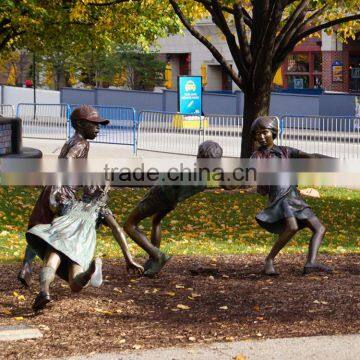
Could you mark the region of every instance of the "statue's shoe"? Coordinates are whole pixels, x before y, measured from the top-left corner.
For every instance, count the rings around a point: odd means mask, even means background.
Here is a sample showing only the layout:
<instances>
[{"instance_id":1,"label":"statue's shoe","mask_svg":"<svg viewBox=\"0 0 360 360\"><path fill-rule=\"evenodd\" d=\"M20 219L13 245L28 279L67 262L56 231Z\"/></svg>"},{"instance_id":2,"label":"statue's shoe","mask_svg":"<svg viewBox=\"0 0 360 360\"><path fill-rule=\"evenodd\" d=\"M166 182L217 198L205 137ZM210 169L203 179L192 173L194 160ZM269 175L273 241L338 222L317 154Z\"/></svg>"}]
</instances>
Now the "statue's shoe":
<instances>
[{"instance_id":1,"label":"statue's shoe","mask_svg":"<svg viewBox=\"0 0 360 360\"><path fill-rule=\"evenodd\" d=\"M305 264L303 271L303 275L305 275L317 272L331 273L332 271L333 270L329 267L323 264L317 263L311 264L313 263L307 263L309 264Z\"/></svg>"},{"instance_id":2,"label":"statue's shoe","mask_svg":"<svg viewBox=\"0 0 360 360\"><path fill-rule=\"evenodd\" d=\"M29 263L24 263L18 274L18 276L17 278L25 288L30 288L32 280L32 272L31 267Z\"/></svg>"},{"instance_id":3,"label":"statue's shoe","mask_svg":"<svg viewBox=\"0 0 360 360\"><path fill-rule=\"evenodd\" d=\"M149 277L153 277L161 271L161 270L165 265L171 258L171 256L169 256L163 253L161 253L160 257L158 260L152 259L150 265L146 270L144 273L144 276Z\"/></svg>"},{"instance_id":4,"label":"statue's shoe","mask_svg":"<svg viewBox=\"0 0 360 360\"><path fill-rule=\"evenodd\" d=\"M150 268L152 263L153 259L149 257L146 261L143 266L144 267L144 271L145 271Z\"/></svg>"},{"instance_id":5,"label":"statue's shoe","mask_svg":"<svg viewBox=\"0 0 360 360\"><path fill-rule=\"evenodd\" d=\"M267 270L263 269L261 273L263 275L267 276L276 277L280 275L280 273L274 270L275 271L269 270Z\"/></svg>"},{"instance_id":6,"label":"statue's shoe","mask_svg":"<svg viewBox=\"0 0 360 360\"><path fill-rule=\"evenodd\" d=\"M38 311L44 309L46 306L51 300L50 294L42 291L41 290L35 299L35 300L32 307L34 311Z\"/></svg>"},{"instance_id":7,"label":"statue's shoe","mask_svg":"<svg viewBox=\"0 0 360 360\"><path fill-rule=\"evenodd\" d=\"M103 282L102 269L102 262L101 258L96 258L93 262L94 267L94 271L91 276L90 282L91 286L95 287L99 287L101 286Z\"/></svg>"}]
</instances>

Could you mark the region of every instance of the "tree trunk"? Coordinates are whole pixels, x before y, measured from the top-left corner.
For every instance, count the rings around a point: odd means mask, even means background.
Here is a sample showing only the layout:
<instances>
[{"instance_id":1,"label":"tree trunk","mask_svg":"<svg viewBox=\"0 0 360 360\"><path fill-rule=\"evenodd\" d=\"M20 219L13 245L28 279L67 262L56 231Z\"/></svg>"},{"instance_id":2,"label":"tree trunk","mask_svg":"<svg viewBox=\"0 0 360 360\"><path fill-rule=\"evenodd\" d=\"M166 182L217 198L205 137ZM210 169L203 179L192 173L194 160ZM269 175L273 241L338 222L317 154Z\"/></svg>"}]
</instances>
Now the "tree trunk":
<instances>
[{"instance_id":1,"label":"tree trunk","mask_svg":"<svg viewBox=\"0 0 360 360\"><path fill-rule=\"evenodd\" d=\"M253 122L256 118L261 116L265 116L269 114L270 102L271 86L271 82L266 84L262 84L261 88L257 89L253 91L246 91L244 94L243 126L242 132L241 155L242 158L249 158L253 151L253 141L250 134L250 129Z\"/></svg>"},{"instance_id":2,"label":"tree trunk","mask_svg":"<svg viewBox=\"0 0 360 360\"><path fill-rule=\"evenodd\" d=\"M55 85L54 83L55 90L59 90L63 87L65 87L67 86L65 74L65 71L62 65L55 64L54 66L55 80Z\"/></svg>"}]
</instances>

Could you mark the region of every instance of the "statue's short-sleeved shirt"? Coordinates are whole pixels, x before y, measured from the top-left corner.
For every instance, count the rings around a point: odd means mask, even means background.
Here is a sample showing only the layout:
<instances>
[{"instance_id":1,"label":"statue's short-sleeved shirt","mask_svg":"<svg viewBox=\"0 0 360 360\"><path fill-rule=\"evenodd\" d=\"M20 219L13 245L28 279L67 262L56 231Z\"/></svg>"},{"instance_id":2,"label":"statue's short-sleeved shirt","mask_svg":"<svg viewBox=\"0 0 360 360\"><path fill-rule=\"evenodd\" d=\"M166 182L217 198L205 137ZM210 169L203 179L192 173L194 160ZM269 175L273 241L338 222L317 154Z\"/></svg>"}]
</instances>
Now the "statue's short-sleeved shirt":
<instances>
[{"instance_id":1,"label":"statue's short-sleeved shirt","mask_svg":"<svg viewBox=\"0 0 360 360\"><path fill-rule=\"evenodd\" d=\"M28 229L38 224L48 224L53 220L59 206L69 200L75 199L76 187L66 185L62 186L46 186L41 193L35 205L29 220ZM59 158L75 158L73 159L87 158L89 150L89 142L76 132L63 146L60 153Z\"/></svg>"}]
</instances>

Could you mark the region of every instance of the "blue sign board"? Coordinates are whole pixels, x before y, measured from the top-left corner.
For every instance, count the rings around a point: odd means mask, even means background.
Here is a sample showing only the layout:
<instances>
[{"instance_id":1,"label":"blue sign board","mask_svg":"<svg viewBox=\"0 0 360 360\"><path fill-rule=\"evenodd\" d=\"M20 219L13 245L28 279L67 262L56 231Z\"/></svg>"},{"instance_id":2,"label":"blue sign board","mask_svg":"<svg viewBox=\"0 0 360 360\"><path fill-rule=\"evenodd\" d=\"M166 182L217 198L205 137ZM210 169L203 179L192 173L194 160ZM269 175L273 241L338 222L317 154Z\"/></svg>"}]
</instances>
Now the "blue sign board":
<instances>
[{"instance_id":1,"label":"blue sign board","mask_svg":"<svg viewBox=\"0 0 360 360\"><path fill-rule=\"evenodd\" d=\"M202 114L202 76L178 76L178 111L183 114L200 115Z\"/></svg>"}]
</instances>

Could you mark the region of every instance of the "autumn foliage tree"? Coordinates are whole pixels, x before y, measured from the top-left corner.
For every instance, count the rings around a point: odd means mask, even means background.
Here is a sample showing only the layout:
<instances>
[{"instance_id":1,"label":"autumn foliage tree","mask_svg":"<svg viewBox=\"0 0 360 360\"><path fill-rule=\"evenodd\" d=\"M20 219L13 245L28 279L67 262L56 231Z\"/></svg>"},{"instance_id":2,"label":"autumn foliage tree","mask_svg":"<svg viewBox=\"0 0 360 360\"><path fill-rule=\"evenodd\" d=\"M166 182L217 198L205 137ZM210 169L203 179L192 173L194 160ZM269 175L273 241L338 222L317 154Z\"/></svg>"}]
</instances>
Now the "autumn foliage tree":
<instances>
[{"instance_id":1,"label":"autumn foliage tree","mask_svg":"<svg viewBox=\"0 0 360 360\"><path fill-rule=\"evenodd\" d=\"M89 77L94 80L96 76L96 58L97 54L105 55L111 53L119 44L139 47L145 52L158 36L164 36L178 31L181 24L179 20L175 19L171 6L167 4L165 8L162 2L155 0L41 0L1 0L0 5L0 55L15 49L25 50L36 54L38 62L50 62L53 68L55 81L60 86L64 86L69 77L70 69L75 68L80 65L85 55L90 60Z\"/></svg>"},{"instance_id":2,"label":"autumn foliage tree","mask_svg":"<svg viewBox=\"0 0 360 360\"><path fill-rule=\"evenodd\" d=\"M250 128L253 120L259 116L268 115L270 104L271 84L277 70L285 59L298 43L306 38L323 30L337 27L337 33L344 38L355 35L356 30L360 30L358 19L360 19L360 6L358 1L288 0L254 0L250 1L230 0L169 0L175 12L183 24L191 34L207 47L217 61L244 93L244 124L243 128L241 152L242 158L251 156L252 147L250 136ZM205 15L210 17L225 39L237 69L232 68L221 53L211 41L194 26L198 18ZM197 7L201 6L198 17L191 9L192 5Z\"/></svg>"}]
</instances>

